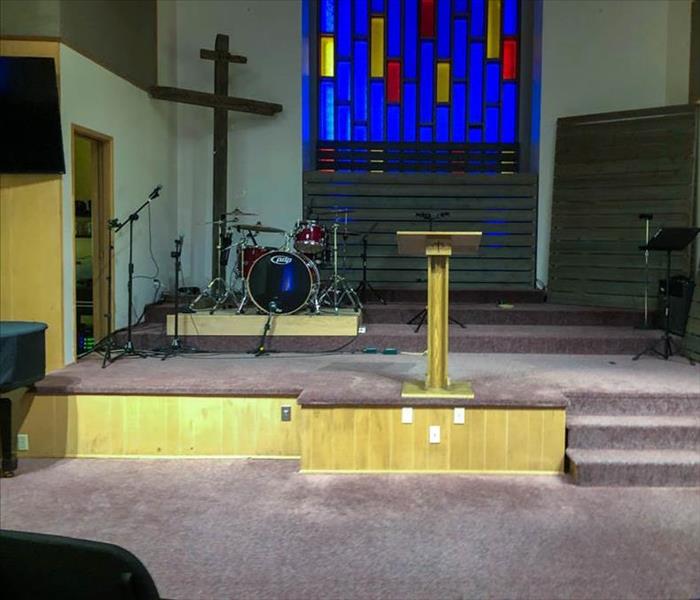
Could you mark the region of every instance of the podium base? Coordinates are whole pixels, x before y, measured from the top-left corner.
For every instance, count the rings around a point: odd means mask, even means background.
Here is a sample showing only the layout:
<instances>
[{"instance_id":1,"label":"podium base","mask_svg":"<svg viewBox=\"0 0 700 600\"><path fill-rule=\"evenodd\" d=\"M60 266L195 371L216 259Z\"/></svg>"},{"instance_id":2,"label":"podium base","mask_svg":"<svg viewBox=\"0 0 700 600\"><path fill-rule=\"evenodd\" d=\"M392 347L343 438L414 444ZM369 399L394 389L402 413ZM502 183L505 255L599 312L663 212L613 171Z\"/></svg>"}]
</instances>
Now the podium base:
<instances>
[{"instance_id":1,"label":"podium base","mask_svg":"<svg viewBox=\"0 0 700 600\"><path fill-rule=\"evenodd\" d=\"M415 380L404 382L401 395L402 398L426 398L424 397L439 398L461 399L470 400L475 397L470 381L460 381L451 383L447 388L426 388L425 381Z\"/></svg>"}]
</instances>

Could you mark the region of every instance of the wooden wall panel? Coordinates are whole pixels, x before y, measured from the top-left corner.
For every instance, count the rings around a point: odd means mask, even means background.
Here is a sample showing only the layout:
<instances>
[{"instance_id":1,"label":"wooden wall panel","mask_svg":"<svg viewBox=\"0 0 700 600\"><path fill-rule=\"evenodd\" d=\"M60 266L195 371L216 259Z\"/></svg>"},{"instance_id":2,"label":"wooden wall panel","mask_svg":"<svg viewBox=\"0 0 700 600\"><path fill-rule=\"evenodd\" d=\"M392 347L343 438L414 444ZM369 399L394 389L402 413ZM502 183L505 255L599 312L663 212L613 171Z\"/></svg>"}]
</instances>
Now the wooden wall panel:
<instances>
[{"instance_id":1,"label":"wooden wall panel","mask_svg":"<svg viewBox=\"0 0 700 600\"><path fill-rule=\"evenodd\" d=\"M565 446L565 409L472 408L466 410L466 424L454 424L452 408L413 408L413 424L402 424L400 407L369 408L341 407L327 408L305 407L302 411L302 446L301 467L303 471L368 471L495 472L550 473L562 471ZM428 433L430 425L440 425L442 442L433 445L428 442Z\"/></svg>"},{"instance_id":2,"label":"wooden wall panel","mask_svg":"<svg viewBox=\"0 0 700 600\"><path fill-rule=\"evenodd\" d=\"M450 212L449 216L435 223L435 230L482 231L484 235L480 252L476 257L452 257L450 264L451 288L503 287L530 288L534 287L536 238L537 178L532 175L484 175L336 173L306 172L304 176L304 215L318 219L325 225L332 224L332 216L319 217L317 213L334 206L351 207L349 229L362 235L350 237L344 244L347 256L345 274L354 285L362 279L362 236L366 234L368 241L368 279L375 287L392 288L404 287L419 288L426 286L426 267L424 258L397 255L396 230L427 230L427 222L415 215L420 212Z\"/></svg>"},{"instance_id":3,"label":"wooden wall panel","mask_svg":"<svg viewBox=\"0 0 700 600\"><path fill-rule=\"evenodd\" d=\"M24 414L18 432L29 436L29 452L20 452L19 457L51 457L130 456L143 457L166 456L251 456L298 457L300 453L299 431L300 419L296 398L268 398L89 395L45 396L27 394L16 409ZM281 422L281 408L284 404L292 407L292 421Z\"/></svg>"},{"instance_id":4,"label":"wooden wall panel","mask_svg":"<svg viewBox=\"0 0 700 600\"><path fill-rule=\"evenodd\" d=\"M553 196L549 280L549 298L554 302L642 309L644 288L644 255L638 248L644 241L644 222L638 218L640 213L652 213L651 235L661 226L689 226L694 224L697 144L698 107L680 106L558 119ZM657 307L658 280L665 277L665 254L650 253L650 296L652 309ZM693 252L689 249L684 253L673 253L672 272L689 275Z\"/></svg>"},{"instance_id":5,"label":"wooden wall panel","mask_svg":"<svg viewBox=\"0 0 700 600\"><path fill-rule=\"evenodd\" d=\"M697 361L700 361L700 270L696 273L694 294L684 338L684 347L688 356Z\"/></svg>"}]
</instances>

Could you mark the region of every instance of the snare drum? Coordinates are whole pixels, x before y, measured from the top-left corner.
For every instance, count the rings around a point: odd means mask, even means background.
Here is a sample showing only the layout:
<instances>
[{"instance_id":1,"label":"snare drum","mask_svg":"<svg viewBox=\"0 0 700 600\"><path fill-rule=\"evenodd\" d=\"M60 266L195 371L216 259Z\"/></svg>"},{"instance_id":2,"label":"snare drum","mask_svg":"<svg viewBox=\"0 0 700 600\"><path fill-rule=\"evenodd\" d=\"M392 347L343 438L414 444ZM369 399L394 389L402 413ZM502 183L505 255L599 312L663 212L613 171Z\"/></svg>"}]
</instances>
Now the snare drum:
<instances>
[{"instance_id":1,"label":"snare drum","mask_svg":"<svg viewBox=\"0 0 700 600\"><path fill-rule=\"evenodd\" d=\"M277 313L290 314L298 311L311 304L315 299L318 292L320 278L318 269L313 261L302 254L278 250L274 250L258 258L249 270L246 282L249 297L258 309L268 314L272 310Z\"/></svg>"},{"instance_id":2,"label":"snare drum","mask_svg":"<svg viewBox=\"0 0 700 600\"><path fill-rule=\"evenodd\" d=\"M295 227L294 234L294 248L299 252L309 255L314 255L322 252L326 245L326 228L313 220L306 221L298 221Z\"/></svg>"},{"instance_id":3,"label":"snare drum","mask_svg":"<svg viewBox=\"0 0 700 600\"><path fill-rule=\"evenodd\" d=\"M261 246L238 246L238 265L243 277L246 278L250 270L255 261L266 253L270 252L273 248Z\"/></svg>"}]
</instances>

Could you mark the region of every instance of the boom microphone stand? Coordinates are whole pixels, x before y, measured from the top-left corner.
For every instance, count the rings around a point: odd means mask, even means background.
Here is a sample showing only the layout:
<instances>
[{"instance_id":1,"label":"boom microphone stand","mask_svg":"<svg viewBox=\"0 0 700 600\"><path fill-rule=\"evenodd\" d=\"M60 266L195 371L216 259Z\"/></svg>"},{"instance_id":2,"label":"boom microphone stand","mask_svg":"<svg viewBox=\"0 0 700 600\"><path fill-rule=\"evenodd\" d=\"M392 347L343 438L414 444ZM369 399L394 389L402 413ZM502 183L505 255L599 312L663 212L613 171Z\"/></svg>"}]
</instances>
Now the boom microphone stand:
<instances>
[{"instance_id":1,"label":"boom microphone stand","mask_svg":"<svg viewBox=\"0 0 700 600\"><path fill-rule=\"evenodd\" d=\"M128 216L124 221L120 222L117 218L110 221L110 225L115 235L120 231L128 224L129 226L129 248L128 281L127 287L128 295L128 306L127 339L123 347L117 349L113 352L109 347L104 358L103 367L121 358L128 357L136 357L145 358L148 354L134 350L132 338L133 318L133 275L134 271L133 256L133 224L139 218L139 214L151 201L159 196L163 185L157 185L154 189L148 196L147 200L135 211Z\"/></svg>"}]
</instances>

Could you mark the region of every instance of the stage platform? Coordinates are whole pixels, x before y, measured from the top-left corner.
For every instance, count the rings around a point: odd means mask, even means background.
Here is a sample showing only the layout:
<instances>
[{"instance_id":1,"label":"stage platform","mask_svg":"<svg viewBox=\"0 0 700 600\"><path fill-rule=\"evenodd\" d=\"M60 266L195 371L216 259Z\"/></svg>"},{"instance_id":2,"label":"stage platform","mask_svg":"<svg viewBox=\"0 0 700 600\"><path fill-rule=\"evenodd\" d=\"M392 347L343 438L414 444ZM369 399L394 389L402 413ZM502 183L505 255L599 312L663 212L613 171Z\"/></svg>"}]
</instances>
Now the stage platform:
<instances>
[{"instance_id":1,"label":"stage platform","mask_svg":"<svg viewBox=\"0 0 700 600\"><path fill-rule=\"evenodd\" d=\"M477 398L470 402L431 398L407 401L399 396L403 380L423 377L424 357L310 353L257 357L241 354L206 354L162 360L157 358L121 360L102 370L100 361L90 358L48 375L22 403L20 433L28 435L29 449L19 455L36 457L87 456L251 456L295 459L304 472L339 472L542 473L563 472L567 464L577 483L588 485L700 485L700 370L679 360L667 362L648 358L633 363L629 356L567 356L520 354L451 354L450 362L453 379L472 379ZM429 428L440 427L440 442L429 443ZM404 408L413 408L411 423L404 423ZM464 423L457 418L455 409L465 408Z\"/></svg>"}]
</instances>

